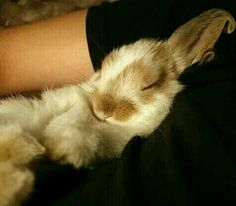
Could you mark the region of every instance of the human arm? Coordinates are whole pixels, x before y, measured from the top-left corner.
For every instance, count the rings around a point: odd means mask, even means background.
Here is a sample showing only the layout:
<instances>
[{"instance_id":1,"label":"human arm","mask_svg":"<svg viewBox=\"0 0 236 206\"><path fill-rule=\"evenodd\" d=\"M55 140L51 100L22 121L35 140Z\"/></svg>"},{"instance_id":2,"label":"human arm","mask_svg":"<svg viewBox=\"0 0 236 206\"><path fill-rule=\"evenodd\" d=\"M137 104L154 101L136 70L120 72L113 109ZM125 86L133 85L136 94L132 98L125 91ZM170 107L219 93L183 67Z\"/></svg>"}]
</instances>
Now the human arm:
<instances>
[{"instance_id":1,"label":"human arm","mask_svg":"<svg viewBox=\"0 0 236 206\"><path fill-rule=\"evenodd\" d=\"M93 69L89 55L86 37L85 19L86 19L87 10L82 10L80 11L42 21L22 26L6 29L0 31L0 95L4 95L9 93L24 92L43 89L47 87L56 87L65 84L82 82L93 74Z\"/></svg>"}]
</instances>

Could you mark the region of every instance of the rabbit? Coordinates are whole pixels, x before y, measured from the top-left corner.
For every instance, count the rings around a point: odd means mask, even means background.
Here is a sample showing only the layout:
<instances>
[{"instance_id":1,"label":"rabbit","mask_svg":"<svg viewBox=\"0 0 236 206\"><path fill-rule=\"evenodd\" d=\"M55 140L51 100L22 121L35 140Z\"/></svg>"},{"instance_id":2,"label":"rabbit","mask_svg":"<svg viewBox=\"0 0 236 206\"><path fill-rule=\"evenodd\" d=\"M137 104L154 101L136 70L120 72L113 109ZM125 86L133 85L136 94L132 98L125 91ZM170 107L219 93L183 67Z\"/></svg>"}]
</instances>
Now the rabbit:
<instances>
[{"instance_id":1,"label":"rabbit","mask_svg":"<svg viewBox=\"0 0 236 206\"><path fill-rule=\"evenodd\" d=\"M22 173L21 167L26 167L29 162L41 155L48 154L50 158L59 162L72 164L75 168L88 167L97 161L119 156L130 139L135 136L147 137L156 129L169 113L172 104L176 95L183 90L184 86L179 82L178 78L187 68L196 63L200 64L213 60L214 54L213 47L223 30L230 35L235 29L235 19L226 11L219 9L211 9L203 13L181 26L166 40L142 39L114 50L104 58L101 68L88 81L78 85L69 85L57 89L44 91L39 99L19 97L3 100L0 104L0 170L2 163L10 164ZM0 177L0 186L5 178L12 178L11 175ZM33 184L28 183L29 189L24 188L27 194ZM0 191L0 200L4 198L4 191ZM30 175L27 167L23 176ZM13 185L11 189L15 191L19 186ZM4 202L10 202L16 197L12 197ZM34 178L29 178L32 183ZM19 189L17 194L22 193ZM8 193L13 194L12 190Z\"/></svg>"}]
</instances>

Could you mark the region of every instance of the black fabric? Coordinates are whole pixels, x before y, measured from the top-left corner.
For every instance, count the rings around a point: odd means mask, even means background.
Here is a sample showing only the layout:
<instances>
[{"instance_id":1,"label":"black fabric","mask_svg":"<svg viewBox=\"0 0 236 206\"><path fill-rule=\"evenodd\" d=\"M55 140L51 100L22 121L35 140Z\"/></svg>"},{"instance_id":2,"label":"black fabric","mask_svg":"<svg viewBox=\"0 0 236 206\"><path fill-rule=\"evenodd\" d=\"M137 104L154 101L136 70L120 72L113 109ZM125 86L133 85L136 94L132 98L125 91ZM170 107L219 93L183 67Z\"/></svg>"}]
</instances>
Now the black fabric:
<instances>
[{"instance_id":1,"label":"black fabric","mask_svg":"<svg viewBox=\"0 0 236 206\"><path fill-rule=\"evenodd\" d=\"M122 154L121 158L109 161L94 170L75 170L70 166L61 166L43 160L35 165L36 181L35 191L25 205L84 206L102 205L117 206L143 205L148 206L166 206L172 205L176 206L224 205L236 205L236 157L235 153L236 143L236 97L236 65L235 61L236 47L236 33L229 35L222 35L216 46L216 56L213 62L200 66L194 66L185 72L180 79L186 86L185 90L178 95L170 113L158 129L147 139L136 137L129 143ZM104 55L113 48L145 36L152 37L165 37L170 35L174 29L189 19L210 8L217 7L227 9L236 17L236 8L233 0L217 1L175 1L170 0L148 1L131 1L91 8L88 17L88 27L92 21L94 28L90 28L88 36L93 39L100 49L96 50L93 44L91 49L101 52L94 63L99 66ZM131 5L124 9L123 5Z\"/></svg>"},{"instance_id":2,"label":"black fabric","mask_svg":"<svg viewBox=\"0 0 236 206\"><path fill-rule=\"evenodd\" d=\"M204 11L213 8L220 8L225 9L235 14L235 0L228 0L224 1L220 0L149 0L146 1L142 0L124 0L111 4L105 3L101 6L94 7L89 9L86 22L87 32L87 37L90 54L95 70L99 68L104 57L115 48L116 48L125 44L133 42L141 38L154 38L159 39L168 38L176 28L198 15Z\"/></svg>"}]
</instances>

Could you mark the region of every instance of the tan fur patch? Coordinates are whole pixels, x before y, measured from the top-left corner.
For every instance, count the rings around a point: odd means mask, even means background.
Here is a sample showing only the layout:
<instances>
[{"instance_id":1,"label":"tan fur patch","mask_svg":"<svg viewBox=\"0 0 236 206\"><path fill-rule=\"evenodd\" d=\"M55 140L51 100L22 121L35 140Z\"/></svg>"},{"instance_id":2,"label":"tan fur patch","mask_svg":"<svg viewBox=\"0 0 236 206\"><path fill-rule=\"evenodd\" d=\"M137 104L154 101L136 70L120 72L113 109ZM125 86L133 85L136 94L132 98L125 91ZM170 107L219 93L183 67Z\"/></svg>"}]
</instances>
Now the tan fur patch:
<instances>
[{"instance_id":1,"label":"tan fur patch","mask_svg":"<svg viewBox=\"0 0 236 206\"><path fill-rule=\"evenodd\" d=\"M0 145L0 162L5 161L7 161L10 157L10 152L8 148L2 148L2 145Z\"/></svg>"},{"instance_id":2,"label":"tan fur patch","mask_svg":"<svg viewBox=\"0 0 236 206\"><path fill-rule=\"evenodd\" d=\"M10 138L8 139L10 140L5 141L1 141L0 144L0 161L7 161L12 159L13 158L14 158L11 153L12 153L11 151L11 147L14 150L16 142L14 141Z\"/></svg>"},{"instance_id":3,"label":"tan fur patch","mask_svg":"<svg viewBox=\"0 0 236 206\"><path fill-rule=\"evenodd\" d=\"M7 137L9 138L5 138L5 140L0 141L0 162L3 161L10 161L17 164L24 164L29 162L35 157L44 153L44 148L40 145L23 137ZM0 138L4 138L2 137L0 137Z\"/></svg>"},{"instance_id":4,"label":"tan fur patch","mask_svg":"<svg viewBox=\"0 0 236 206\"><path fill-rule=\"evenodd\" d=\"M153 58L154 61L156 61L158 60L162 66L166 71L168 74L168 76L176 78L179 74L178 75L177 70L175 62L173 59L172 54L172 52L166 43L167 42L163 42L163 43L159 45Z\"/></svg>"},{"instance_id":5,"label":"tan fur patch","mask_svg":"<svg viewBox=\"0 0 236 206\"><path fill-rule=\"evenodd\" d=\"M34 177L33 175L28 169L24 168L19 168L8 162L1 163L0 161L0 205L3 206L17 205L21 205L20 202L27 197L27 196L32 190L32 186L34 181Z\"/></svg>"},{"instance_id":6,"label":"tan fur patch","mask_svg":"<svg viewBox=\"0 0 236 206\"><path fill-rule=\"evenodd\" d=\"M128 119L134 114L136 110L134 106L130 101L123 99L124 100L119 100L115 99L112 95L108 94L100 94L100 95L96 97L96 110L103 113L104 115L104 117L109 117L113 116L116 120L123 121L127 120Z\"/></svg>"},{"instance_id":7,"label":"tan fur patch","mask_svg":"<svg viewBox=\"0 0 236 206\"><path fill-rule=\"evenodd\" d=\"M129 88L132 88L132 84L135 88L141 88L145 83L148 84L148 81L154 77L152 74L152 72L147 70L143 65L141 61L135 61L125 67L116 77L111 79L106 83L107 87L111 93L116 93L119 89L123 89L122 87L126 86L124 85L129 85Z\"/></svg>"},{"instance_id":8,"label":"tan fur patch","mask_svg":"<svg viewBox=\"0 0 236 206\"><path fill-rule=\"evenodd\" d=\"M115 108L114 113L114 117L115 119L120 121L124 121L128 119L134 114L136 113L136 110L134 106L131 102L124 100L122 100L118 102Z\"/></svg>"},{"instance_id":9,"label":"tan fur patch","mask_svg":"<svg viewBox=\"0 0 236 206\"><path fill-rule=\"evenodd\" d=\"M114 107L115 109L115 104L114 100L112 96L108 94L101 94L103 95L98 95L100 96L96 99L97 101L96 108L98 111L102 111L103 112L105 116L111 116L113 113Z\"/></svg>"},{"instance_id":10,"label":"tan fur patch","mask_svg":"<svg viewBox=\"0 0 236 206\"><path fill-rule=\"evenodd\" d=\"M147 103L152 102L156 96L158 91L162 91L165 86L165 85L168 81L167 82L168 77L167 73L164 69L160 75L159 79L152 85L150 85L152 86L141 91L142 92L141 97L142 101L146 102Z\"/></svg>"},{"instance_id":11,"label":"tan fur patch","mask_svg":"<svg viewBox=\"0 0 236 206\"><path fill-rule=\"evenodd\" d=\"M117 93L117 90L126 85L132 90L132 88L139 91L142 101L148 103L153 101L156 95L157 90L163 90L167 81L171 77L170 73L173 71L167 71L165 67L170 67L167 60L165 56L166 50L164 49L164 53L160 52L156 54L154 58L161 58L160 65L164 65L156 68L146 68L149 66L144 64L142 60L137 60L126 66L121 73L117 75L117 77L112 79L107 82L107 87L111 93ZM99 102L98 107L108 116L110 116L112 112L117 106L114 102L112 95L102 95L103 97ZM125 116L128 116L128 108L131 109L131 114L135 107L131 104L120 107L124 108L124 114L126 115L121 114L119 119L124 119ZM129 98L130 89L127 93L127 97ZM123 111L119 107L119 111ZM123 102L120 104L123 105Z\"/></svg>"}]
</instances>

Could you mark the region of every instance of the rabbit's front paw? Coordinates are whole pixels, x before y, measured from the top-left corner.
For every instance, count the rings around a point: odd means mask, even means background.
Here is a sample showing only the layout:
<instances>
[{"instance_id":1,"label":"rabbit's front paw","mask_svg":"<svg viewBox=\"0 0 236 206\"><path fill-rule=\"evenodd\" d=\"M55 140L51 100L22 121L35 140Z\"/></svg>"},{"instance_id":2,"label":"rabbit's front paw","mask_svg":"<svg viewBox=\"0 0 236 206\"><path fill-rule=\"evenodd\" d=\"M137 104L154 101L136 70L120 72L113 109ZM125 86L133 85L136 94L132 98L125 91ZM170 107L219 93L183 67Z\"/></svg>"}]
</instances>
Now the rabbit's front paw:
<instances>
[{"instance_id":1,"label":"rabbit's front paw","mask_svg":"<svg viewBox=\"0 0 236 206\"><path fill-rule=\"evenodd\" d=\"M95 155L97 150L98 140L95 135L84 135L78 134L75 132L70 136L66 136L46 137L43 143L44 146L46 147L50 157L51 158L60 162L60 163L67 164L71 164L75 167L77 168L86 167L95 159Z\"/></svg>"},{"instance_id":2,"label":"rabbit's front paw","mask_svg":"<svg viewBox=\"0 0 236 206\"><path fill-rule=\"evenodd\" d=\"M64 140L56 141L48 141L47 144L47 148L50 158L51 158L63 164L72 164L75 168L87 167L91 160L93 155L92 156L93 152L92 153L91 148L87 148L82 145L77 144L77 145L72 142L69 141L65 139Z\"/></svg>"},{"instance_id":3,"label":"rabbit's front paw","mask_svg":"<svg viewBox=\"0 0 236 206\"><path fill-rule=\"evenodd\" d=\"M20 201L21 203L29 194L32 190L32 188L34 180L34 175L26 168L21 168L17 167L10 163L0 163L0 205L3 206L13 206L20 205Z\"/></svg>"},{"instance_id":4,"label":"rabbit's front paw","mask_svg":"<svg viewBox=\"0 0 236 206\"><path fill-rule=\"evenodd\" d=\"M40 144L38 142L35 138L27 134L24 134L20 135L10 135L0 136L0 162L9 161L15 164L26 164L28 163L40 155L44 154L45 152L45 148Z\"/></svg>"}]
</instances>

